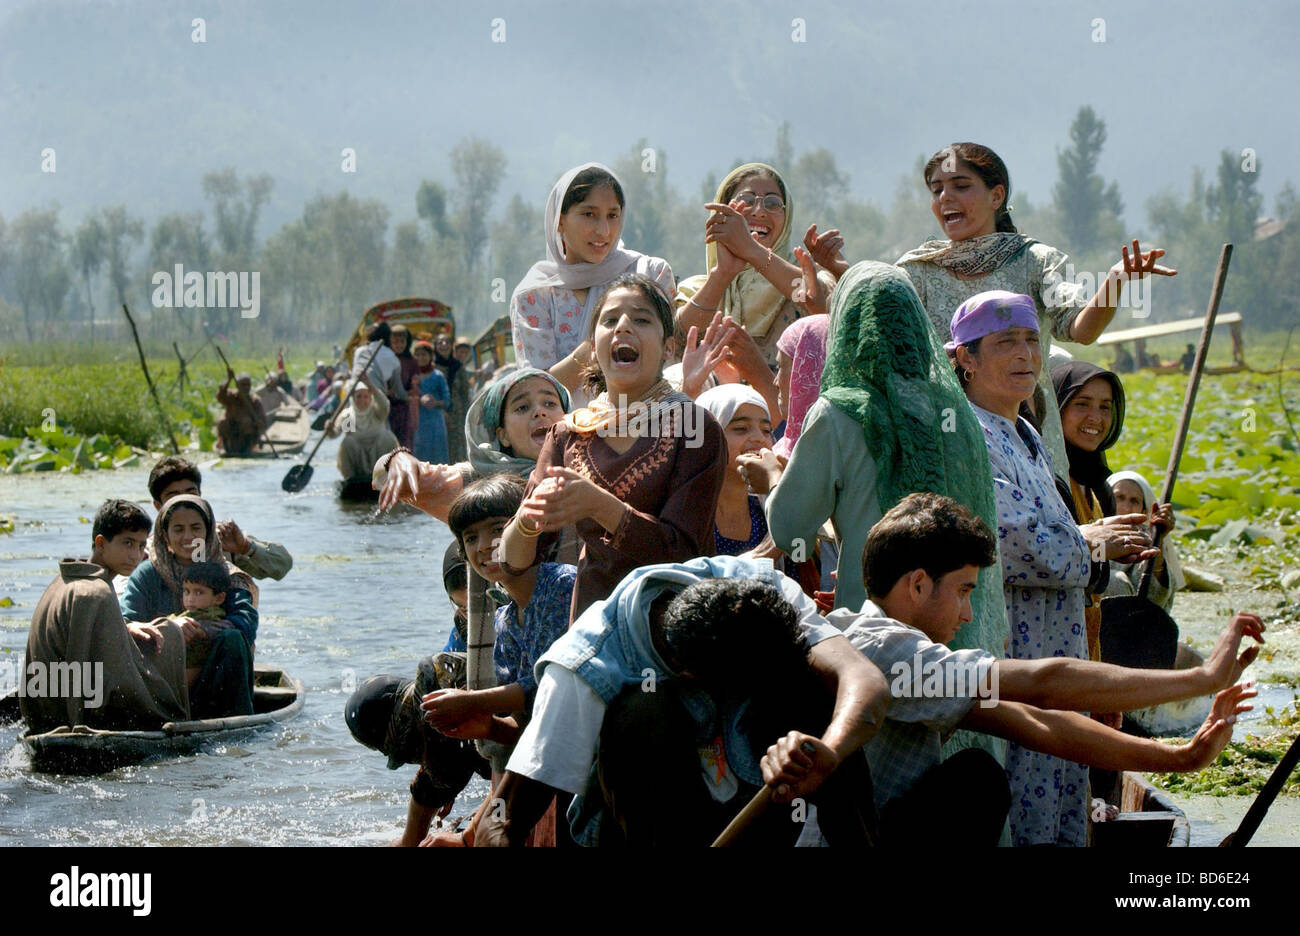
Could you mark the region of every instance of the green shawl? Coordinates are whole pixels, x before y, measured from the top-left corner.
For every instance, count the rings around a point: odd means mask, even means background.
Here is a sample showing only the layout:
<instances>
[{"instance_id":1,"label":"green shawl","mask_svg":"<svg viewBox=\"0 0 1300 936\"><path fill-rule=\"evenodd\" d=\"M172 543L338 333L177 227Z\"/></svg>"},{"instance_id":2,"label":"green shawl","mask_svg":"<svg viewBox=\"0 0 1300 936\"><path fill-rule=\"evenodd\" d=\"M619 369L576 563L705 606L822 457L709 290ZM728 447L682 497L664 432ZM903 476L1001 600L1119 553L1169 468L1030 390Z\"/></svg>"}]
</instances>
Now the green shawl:
<instances>
[{"instance_id":1,"label":"green shawl","mask_svg":"<svg viewBox=\"0 0 1300 936\"><path fill-rule=\"evenodd\" d=\"M862 426L868 451L878 466L877 501L883 515L910 493L927 491L949 496L979 516L996 534L997 518L992 475L983 433L907 274L895 266L866 260L851 267L840 280L831 297L827 357L822 379L822 395ZM952 649L978 648L1002 658L1009 630L1001 581L1000 562L980 571L978 586L972 596L973 618L948 644ZM963 732L957 748L976 744L1003 758L1003 745L995 739Z\"/></svg>"}]
</instances>

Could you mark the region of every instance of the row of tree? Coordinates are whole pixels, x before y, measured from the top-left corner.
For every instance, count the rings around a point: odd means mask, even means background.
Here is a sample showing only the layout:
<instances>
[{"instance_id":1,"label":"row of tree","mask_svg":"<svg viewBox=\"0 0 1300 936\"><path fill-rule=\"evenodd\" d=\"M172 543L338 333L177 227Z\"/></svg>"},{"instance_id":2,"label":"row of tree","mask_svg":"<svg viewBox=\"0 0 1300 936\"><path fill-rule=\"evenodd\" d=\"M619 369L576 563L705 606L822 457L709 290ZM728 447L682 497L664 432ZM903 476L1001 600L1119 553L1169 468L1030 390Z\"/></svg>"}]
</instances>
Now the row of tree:
<instances>
[{"instance_id":1,"label":"row of tree","mask_svg":"<svg viewBox=\"0 0 1300 936\"><path fill-rule=\"evenodd\" d=\"M120 203L92 212L70 231L62 228L57 206L29 210L7 223L0 216L0 335L9 340L96 340L96 321L117 321L122 302L141 310L153 337L169 340L195 334L203 324L255 340L341 340L354 328L364 307L386 298L427 295L452 304L463 331L475 331L505 312L510 291L532 263L543 256L542 203L515 196L494 213L507 158L499 147L472 137L451 150L451 183L425 179L415 194L413 215L389 228L390 207L343 192L314 196L298 217L259 242L258 221L274 185L266 174L241 178L233 168L207 174L201 179L208 210L162 216L149 227ZM1013 217L1022 232L1070 252L1076 271L1102 272L1117 260L1126 236L1141 234L1168 251L1167 261L1182 271L1155 294L1155 319L1191 314L1203 307L1219 243L1231 240L1238 246L1224 307L1243 310L1253 326L1274 327L1292 323L1300 291L1295 190L1287 183L1275 201L1276 224L1260 227L1259 166L1253 154L1222 153L1211 181L1196 168L1186 194L1167 190L1148 201L1146 228L1125 230L1119 185L1103 179L1097 168L1106 140L1105 123L1087 106L1076 114L1067 147L1058 152L1058 178L1050 200L1039 206L1014 192ZM784 171L794 206L795 243L810 223L844 232L846 258L890 260L938 232L920 172L925 156L901 179L888 209L852 198L849 178L826 148L795 152L788 123L779 129L772 154L761 157ZM670 185L667 156L640 140L615 164L629 201L623 238L629 247L668 259L679 277L703 272L705 203L712 200L719 177L705 178L694 193L683 195ZM179 265L187 271L257 271L261 277L260 311L257 319L242 319L236 308L152 308L153 274Z\"/></svg>"}]
</instances>

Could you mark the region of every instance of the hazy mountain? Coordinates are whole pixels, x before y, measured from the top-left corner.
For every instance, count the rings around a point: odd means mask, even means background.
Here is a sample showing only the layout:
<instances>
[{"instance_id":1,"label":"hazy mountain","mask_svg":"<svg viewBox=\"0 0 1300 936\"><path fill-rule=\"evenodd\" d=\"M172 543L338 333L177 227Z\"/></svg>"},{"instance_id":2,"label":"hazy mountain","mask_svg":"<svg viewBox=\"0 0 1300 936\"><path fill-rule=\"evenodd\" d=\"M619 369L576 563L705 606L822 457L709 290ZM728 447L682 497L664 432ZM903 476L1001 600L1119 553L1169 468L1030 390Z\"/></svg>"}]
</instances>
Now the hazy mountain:
<instances>
[{"instance_id":1,"label":"hazy mountain","mask_svg":"<svg viewBox=\"0 0 1300 936\"><path fill-rule=\"evenodd\" d=\"M447 152L461 137L480 135L504 148L509 162L497 209L516 191L540 205L556 175L586 158L609 162L643 136L664 155L671 185L694 194L707 174L723 172L739 157L769 156L778 124L790 120L797 150L824 145L834 152L856 195L887 203L917 157L953 140L973 139L994 147L1008 162L1016 191L1045 202L1057 173L1055 155L1079 106L1091 104L1110 129L1100 172L1119 181L1130 225L1143 225L1145 198L1164 187L1186 188L1193 165L1211 167L1221 149L1256 149L1267 208L1300 153L1300 128L1290 96L1297 72L1294 46L1300 7L1285 3L1189 3L1140 9L1128 3L961 2L884 4L819 0L785 3L715 0L711 4L622 2L366 3L209 0L201 4L0 0L0 212L9 219L29 207L58 201L68 225L89 208L121 200L144 219L201 206L200 174L224 166L272 175L276 186L259 228L263 237L297 214L313 192L342 190L386 201L397 219L414 216L414 194L421 178L449 179ZM57 173L41 173L41 151L56 150ZM356 150L357 173L340 171L344 147ZM206 43L191 41L195 16L205 18ZM493 18L505 19L505 42L492 42ZM792 42L795 16L802 18L806 42ZM1097 18L1104 19L1105 42L1095 42Z\"/></svg>"}]
</instances>

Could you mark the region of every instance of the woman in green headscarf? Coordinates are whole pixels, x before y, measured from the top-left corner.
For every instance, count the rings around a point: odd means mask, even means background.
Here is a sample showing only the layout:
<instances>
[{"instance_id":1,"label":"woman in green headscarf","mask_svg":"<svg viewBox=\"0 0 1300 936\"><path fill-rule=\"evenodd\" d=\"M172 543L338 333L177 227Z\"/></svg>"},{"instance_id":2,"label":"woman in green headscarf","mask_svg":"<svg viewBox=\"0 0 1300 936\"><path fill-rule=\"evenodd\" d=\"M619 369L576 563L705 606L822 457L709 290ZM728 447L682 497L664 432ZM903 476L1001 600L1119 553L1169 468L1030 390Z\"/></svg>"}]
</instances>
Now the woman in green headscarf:
<instances>
[{"instance_id":1,"label":"woman in green headscarf","mask_svg":"<svg viewBox=\"0 0 1300 936\"><path fill-rule=\"evenodd\" d=\"M785 472L766 503L770 530L778 547L793 555L798 543L813 543L821 524L829 516L841 548L834 605L857 610L866 598L862 562L867 534L880 517L911 492L933 492L954 498L996 530L994 489L982 432L907 275L892 265L864 260L846 271L831 297L829 335L821 396L809 411ZM974 618L949 645L955 648L979 647L1001 657L1009 630L996 569L982 569L973 602Z\"/></svg>"},{"instance_id":2,"label":"woman in green headscarf","mask_svg":"<svg viewBox=\"0 0 1300 936\"><path fill-rule=\"evenodd\" d=\"M740 324L757 345L767 365L775 371L777 360L776 341L787 326L810 312L796 297L796 287L802 275L801 269L785 257L794 217L790 194L777 170L763 163L749 163L732 170L718 187L714 202L705 206L711 213L706 223L706 273L688 278L679 284L675 305L678 327L684 333L694 324L703 334L717 309ZM836 282L826 271L818 271L823 296L828 295Z\"/></svg>"}]
</instances>

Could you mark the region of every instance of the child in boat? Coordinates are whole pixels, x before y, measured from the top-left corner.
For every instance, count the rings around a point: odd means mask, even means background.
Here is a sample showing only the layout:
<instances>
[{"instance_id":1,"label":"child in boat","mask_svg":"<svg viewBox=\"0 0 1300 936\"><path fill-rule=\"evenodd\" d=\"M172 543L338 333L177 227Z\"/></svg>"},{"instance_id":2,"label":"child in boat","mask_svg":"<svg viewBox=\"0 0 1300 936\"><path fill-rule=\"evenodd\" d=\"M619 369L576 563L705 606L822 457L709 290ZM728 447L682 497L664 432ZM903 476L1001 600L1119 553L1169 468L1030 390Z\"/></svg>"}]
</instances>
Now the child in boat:
<instances>
[{"instance_id":1,"label":"child in boat","mask_svg":"<svg viewBox=\"0 0 1300 936\"><path fill-rule=\"evenodd\" d=\"M173 623L125 623L111 584L114 576L131 574L140 563L151 523L140 507L126 500L108 500L97 510L92 527L92 550L90 560L63 559L59 564L59 575L45 591L35 609L27 640L24 674L29 677L18 702L31 733L42 733L63 726L87 725L99 729L153 729L169 721L189 718L189 703L184 675L185 653L181 629ZM65 692L43 682L39 692L33 692L31 674L60 664L80 665L94 683L78 681L76 692Z\"/></svg>"},{"instance_id":2,"label":"child in boat","mask_svg":"<svg viewBox=\"0 0 1300 936\"><path fill-rule=\"evenodd\" d=\"M449 513L449 525L470 567L483 579L498 583L510 599L496 610L496 638L493 653L498 685L487 689L442 689L424 696L425 721L449 737L491 740L494 778L504 771L504 764L530 714L537 687L533 665L566 630L577 570L571 564L544 562L516 573L492 558L502 532L523 501L523 480L506 473L475 481L454 502ZM471 844L479 816L472 823L455 844Z\"/></svg>"},{"instance_id":3,"label":"child in boat","mask_svg":"<svg viewBox=\"0 0 1300 936\"><path fill-rule=\"evenodd\" d=\"M224 622L226 615L224 608L227 593L231 587L231 579L228 571L222 564L214 562L196 562L186 568L182 575L182 597L185 613L167 618L181 624L186 617L198 622L201 632L186 643L186 682L191 684L196 680L211 650L211 639L218 631L234 626Z\"/></svg>"},{"instance_id":4,"label":"child in boat","mask_svg":"<svg viewBox=\"0 0 1300 936\"><path fill-rule=\"evenodd\" d=\"M587 389L600 394L589 407L571 414L550 430L531 476L523 505L502 538L504 564L513 570L527 569L539 560L564 528L575 524L583 545L570 620L574 620L595 601L605 598L630 571L645 564L684 560L712 553L715 513L727 466L727 445L720 425L686 395L674 390L661 374L673 348L674 318L667 298L649 277L628 273L614 280L596 305L587 336L592 343L596 365L588 372Z\"/></svg>"}]
</instances>

